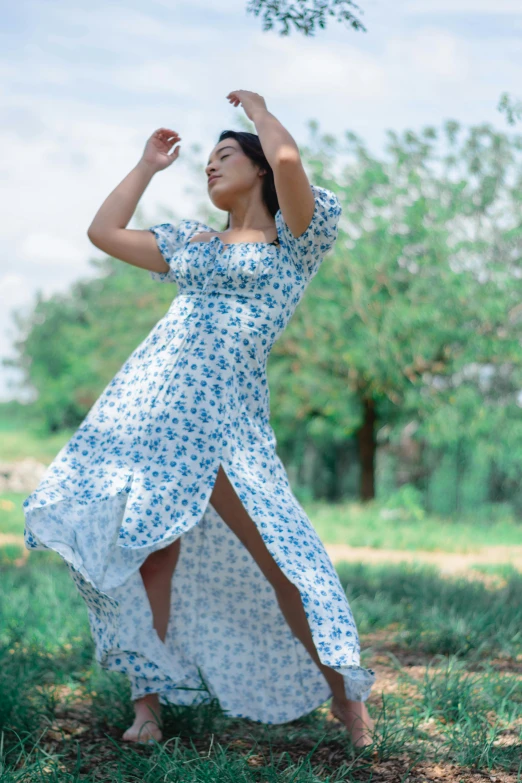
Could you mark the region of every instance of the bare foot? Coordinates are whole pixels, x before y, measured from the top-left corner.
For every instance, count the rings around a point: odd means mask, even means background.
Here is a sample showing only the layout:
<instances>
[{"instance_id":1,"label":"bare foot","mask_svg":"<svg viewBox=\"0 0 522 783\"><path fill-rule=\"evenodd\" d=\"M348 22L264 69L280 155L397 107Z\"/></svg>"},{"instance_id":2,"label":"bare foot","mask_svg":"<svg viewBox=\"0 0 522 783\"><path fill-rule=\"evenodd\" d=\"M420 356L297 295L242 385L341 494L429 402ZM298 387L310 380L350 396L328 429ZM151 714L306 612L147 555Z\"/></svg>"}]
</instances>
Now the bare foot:
<instances>
[{"instance_id":1,"label":"bare foot","mask_svg":"<svg viewBox=\"0 0 522 783\"><path fill-rule=\"evenodd\" d=\"M162 737L159 699L157 694L148 694L134 702L135 719L133 724L126 730L122 736L122 740L137 742L141 744L154 744L154 741L160 741Z\"/></svg>"},{"instance_id":2,"label":"bare foot","mask_svg":"<svg viewBox=\"0 0 522 783\"><path fill-rule=\"evenodd\" d=\"M356 747L365 747L372 744L374 738L373 734L374 730L374 723L369 714L365 703L347 700L343 702L332 698L330 710L331 714L337 719L345 724L350 734L352 742Z\"/></svg>"}]
</instances>

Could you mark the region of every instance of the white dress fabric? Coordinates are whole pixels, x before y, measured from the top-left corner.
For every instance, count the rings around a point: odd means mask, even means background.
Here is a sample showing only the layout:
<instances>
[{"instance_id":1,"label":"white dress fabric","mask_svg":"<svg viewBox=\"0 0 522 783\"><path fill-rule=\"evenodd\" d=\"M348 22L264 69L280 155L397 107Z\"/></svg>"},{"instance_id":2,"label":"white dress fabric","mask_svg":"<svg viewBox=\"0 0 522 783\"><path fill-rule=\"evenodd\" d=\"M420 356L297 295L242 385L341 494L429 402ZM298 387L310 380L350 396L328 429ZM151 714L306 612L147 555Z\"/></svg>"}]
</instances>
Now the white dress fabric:
<instances>
[{"instance_id":1,"label":"white dress fabric","mask_svg":"<svg viewBox=\"0 0 522 783\"><path fill-rule=\"evenodd\" d=\"M213 229L197 220L158 224L150 228L170 269L164 273L148 273L157 281L177 284L177 293L170 307L105 388L69 442L56 455L35 491L24 500L25 544L29 550L52 549L63 557L86 604L98 662L106 669L124 673L130 679L132 699L157 691L163 704L194 705L217 698L226 714L279 725L313 711L333 694L328 683L302 643L293 634L280 609L275 591L250 554L209 502L220 463L278 566L299 590L320 660L342 674L348 699L366 701L376 677L372 670L361 667L359 640L349 603L334 567L316 531L292 491L284 467L276 452L276 438L269 422L269 395L266 367L270 349L282 333L325 256L336 240L341 206L333 191L314 185L315 210L310 225L298 238L294 237L279 210L275 217L279 244L245 242L226 245L218 236L190 243L192 236ZM181 548L171 585L171 611L165 642L153 627L153 615L139 569L148 555L181 537Z\"/></svg>"}]
</instances>

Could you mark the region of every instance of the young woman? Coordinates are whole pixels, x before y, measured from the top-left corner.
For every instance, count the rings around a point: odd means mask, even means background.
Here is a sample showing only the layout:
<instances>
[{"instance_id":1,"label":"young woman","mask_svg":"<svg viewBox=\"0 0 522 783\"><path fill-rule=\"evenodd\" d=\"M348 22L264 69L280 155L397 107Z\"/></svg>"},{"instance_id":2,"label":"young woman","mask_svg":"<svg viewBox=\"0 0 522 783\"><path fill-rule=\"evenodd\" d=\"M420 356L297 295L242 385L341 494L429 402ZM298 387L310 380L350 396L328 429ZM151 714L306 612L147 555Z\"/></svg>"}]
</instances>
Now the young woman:
<instances>
[{"instance_id":1,"label":"young woman","mask_svg":"<svg viewBox=\"0 0 522 783\"><path fill-rule=\"evenodd\" d=\"M374 671L360 667L359 639L349 604L332 562L310 521L292 493L269 420L268 356L337 236L341 205L333 192L309 183L294 139L255 93L238 89L227 96L232 105L241 105L259 133L224 131L212 151L205 170L209 196L214 206L228 213L227 227L219 233L195 218L159 224L143 231L126 228L150 179L178 159L180 135L163 127L152 134L138 164L103 202L87 233L98 249L149 272L154 280L177 283L177 295L166 313L111 380L74 435L49 466L38 488L24 501L27 549L53 549L61 554L86 602L99 664L129 676L136 719L122 737L128 741L161 740L160 704L196 704L215 697L228 715L281 724L308 713L332 696L331 713L346 725L355 746L370 744L374 726L365 704L375 679Z\"/></svg>"}]
</instances>

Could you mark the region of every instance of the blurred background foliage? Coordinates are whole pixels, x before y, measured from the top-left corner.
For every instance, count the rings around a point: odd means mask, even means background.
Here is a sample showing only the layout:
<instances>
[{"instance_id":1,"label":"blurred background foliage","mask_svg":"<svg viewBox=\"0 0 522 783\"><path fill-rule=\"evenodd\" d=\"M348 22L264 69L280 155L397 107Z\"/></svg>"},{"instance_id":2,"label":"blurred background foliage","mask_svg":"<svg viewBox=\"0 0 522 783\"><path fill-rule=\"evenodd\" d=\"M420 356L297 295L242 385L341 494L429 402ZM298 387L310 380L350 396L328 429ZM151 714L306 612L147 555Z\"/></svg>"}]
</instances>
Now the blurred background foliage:
<instances>
[{"instance_id":1,"label":"blurred background foliage","mask_svg":"<svg viewBox=\"0 0 522 783\"><path fill-rule=\"evenodd\" d=\"M380 499L399 497L419 514L513 516L522 514L522 486L518 479L522 466L522 135L500 132L486 124L465 128L450 119L439 128L428 126L419 132L389 133L384 157L376 158L350 130L337 137L321 133L317 121L310 121L308 143L300 150L311 182L335 191L343 207L336 246L326 257L283 335L273 347L268 365L272 422L280 453L299 498L306 500ZM63 443L71 435L122 364L167 310L176 293L176 285L158 285L142 270L110 257L89 261L97 270L93 279L77 281L68 291L43 298L39 291L29 317L16 316L16 358L3 361L24 371L24 384L35 391L31 404L4 403L0 417L24 423L35 436ZM168 213L149 220L137 208L138 227L195 216L221 231L222 215L210 207L207 196L196 190L200 202L194 215ZM204 152L195 144L188 150L188 165L201 174ZM255 128L243 118L244 130Z\"/></svg>"}]
</instances>

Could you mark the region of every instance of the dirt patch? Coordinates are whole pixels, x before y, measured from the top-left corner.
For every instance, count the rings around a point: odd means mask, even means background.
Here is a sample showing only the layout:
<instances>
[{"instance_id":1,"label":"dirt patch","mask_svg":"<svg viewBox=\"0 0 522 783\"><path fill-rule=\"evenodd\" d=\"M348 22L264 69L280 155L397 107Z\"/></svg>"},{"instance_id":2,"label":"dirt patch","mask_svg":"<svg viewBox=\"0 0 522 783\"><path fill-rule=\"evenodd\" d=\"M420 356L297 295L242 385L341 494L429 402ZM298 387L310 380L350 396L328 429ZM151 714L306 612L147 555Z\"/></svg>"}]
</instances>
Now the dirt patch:
<instances>
[{"instance_id":1,"label":"dirt patch","mask_svg":"<svg viewBox=\"0 0 522 783\"><path fill-rule=\"evenodd\" d=\"M439 551L414 551L383 549L377 549L369 547L352 547L342 544L325 544L325 547L334 564L342 561L386 564L403 562L414 563L423 563L435 565L444 574L461 574L472 575L481 578L478 572L473 572L472 565L479 565L508 564L522 572L522 546L493 546L484 548L472 553L451 553Z\"/></svg>"},{"instance_id":2,"label":"dirt patch","mask_svg":"<svg viewBox=\"0 0 522 783\"><path fill-rule=\"evenodd\" d=\"M483 581L488 581L488 576L472 569L472 565L510 565L522 572L522 546L493 546L480 549L472 553L451 553L440 551L415 551L384 549L379 549L368 547L352 547L342 544L332 544L326 543L325 548L333 563L338 563L344 561L377 564L384 564L405 562L410 563L423 563L435 565L443 575L462 575ZM25 548L23 536L14 534L0 534L0 548L10 544L16 544L24 548L20 558L16 563L25 563L30 551Z\"/></svg>"},{"instance_id":3,"label":"dirt patch","mask_svg":"<svg viewBox=\"0 0 522 783\"><path fill-rule=\"evenodd\" d=\"M0 547L8 545L13 544L24 546L24 540L23 536L14 534L6 534L0 533Z\"/></svg>"},{"instance_id":4,"label":"dirt patch","mask_svg":"<svg viewBox=\"0 0 522 783\"><path fill-rule=\"evenodd\" d=\"M379 751L380 739L365 759L354 761L351 748L347 745L343 728L329 716L329 705L325 703L317 712L325 719L325 732L321 743L296 721L288 725L291 740L276 727L268 731L270 741L257 735L257 726L247 721L236 720L211 736L192 734L179 726L171 726L172 731L166 731L163 746L167 753L167 742L176 738L176 744L197 752L203 758L208 759L225 749L231 760L241 756L248 767L273 769L274 762L280 770L282 761L299 765L308 754L312 755L311 765L318 779L330 779L332 773L350 766L357 780L378 783L518 783L517 774L501 768L485 769L468 768L440 758L437 748L443 738L441 728L432 717L418 727L428 735L423 745L406 742L395 750L391 759L386 748ZM103 767L108 780L121 764L122 756L131 750L121 739L123 728L99 724L91 714L92 704L87 692L80 687L73 692L64 685L54 689L58 702L52 722L41 735L42 750L57 758L61 770L66 771L76 764L80 774L90 775ZM402 697L414 699L417 695L415 686L401 680L392 668L383 664L378 666L379 686L370 698L370 710L376 718L382 708L380 694L399 692ZM496 743L508 746L517 741L517 731L506 730ZM153 752L146 746L133 746L132 751L145 758ZM415 672L415 679L422 679L424 667L419 666ZM274 778L273 772L258 778L263 781ZM180 762L197 764L197 756Z\"/></svg>"},{"instance_id":5,"label":"dirt patch","mask_svg":"<svg viewBox=\"0 0 522 783\"><path fill-rule=\"evenodd\" d=\"M4 547L10 545L16 545L21 547L21 552L19 557L11 561L12 565L20 566L25 565L30 552L25 546L24 539L22 535L0 533L0 550Z\"/></svg>"}]
</instances>

